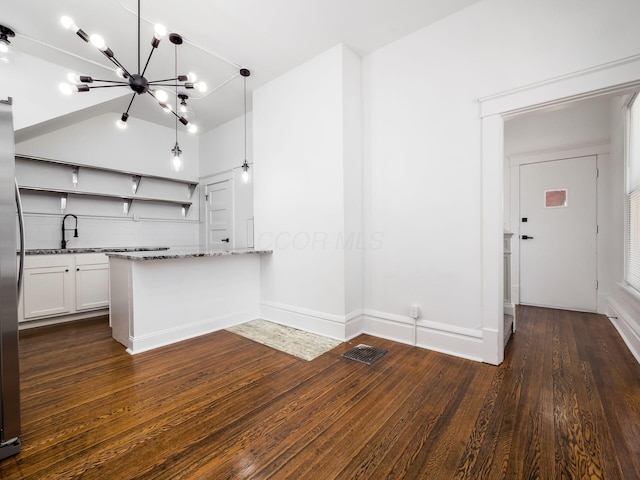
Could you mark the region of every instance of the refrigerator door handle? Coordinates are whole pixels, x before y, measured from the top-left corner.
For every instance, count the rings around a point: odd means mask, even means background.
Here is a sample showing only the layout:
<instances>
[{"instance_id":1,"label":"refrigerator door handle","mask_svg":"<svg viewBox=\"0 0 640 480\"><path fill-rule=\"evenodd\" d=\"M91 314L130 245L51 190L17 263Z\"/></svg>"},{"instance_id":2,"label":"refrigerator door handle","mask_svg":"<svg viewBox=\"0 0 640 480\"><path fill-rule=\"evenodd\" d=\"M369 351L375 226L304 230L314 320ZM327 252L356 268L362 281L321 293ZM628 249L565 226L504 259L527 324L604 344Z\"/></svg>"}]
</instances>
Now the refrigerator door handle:
<instances>
[{"instance_id":1,"label":"refrigerator door handle","mask_svg":"<svg viewBox=\"0 0 640 480\"><path fill-rule=\"evenodd\" d=\"M25 255L25 238L24 219L21 198L17 181L15 178L15 188L16 204L18 216L20 240L20 264L18 272L18 279L17 284L18 298L20 298L22 291L24 273Z\"/></svg>"}]
</instances>

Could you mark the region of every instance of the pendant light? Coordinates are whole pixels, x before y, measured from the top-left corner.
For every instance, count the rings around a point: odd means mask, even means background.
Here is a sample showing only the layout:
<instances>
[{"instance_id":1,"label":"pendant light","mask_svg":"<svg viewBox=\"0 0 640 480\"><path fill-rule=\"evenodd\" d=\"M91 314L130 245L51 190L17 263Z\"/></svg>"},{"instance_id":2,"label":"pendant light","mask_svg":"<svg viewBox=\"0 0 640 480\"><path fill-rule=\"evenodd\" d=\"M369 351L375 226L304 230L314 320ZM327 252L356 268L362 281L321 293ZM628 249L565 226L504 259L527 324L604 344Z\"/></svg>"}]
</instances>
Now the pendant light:
<instances>
[{"instance_id":1,"label":"pendant light","mask_svg":"<svg viewBox=\"0 0 640 480\"><path fill-rule=\"evenodd\" d=\"M179 172L183 170L184 166L184 161L182 157L182 151L179 146L178 141L178 116L175 116L175 144L171 151L171 169L175 172ZM175 84L175 108L174 112L178 110L178 84L176 79ZM174 52L175 74L177 79L177 48L178 44L176 42Z\"/></svg>"},{"instance_id":2,"label":"pendant light","mask_svg":"<svg viewBox=\"0 0 640 480\"><path fill-rule=\"evenodd\" d=\"M244 162L241 166L242 172L242 180L246 185L249 181L250 177L249 172L249 165L247 161L247 105L246 82L246 78L251 75L249 70L244 68L239 71L243 78L244 86Z\"/></svg>"}]
</instances>

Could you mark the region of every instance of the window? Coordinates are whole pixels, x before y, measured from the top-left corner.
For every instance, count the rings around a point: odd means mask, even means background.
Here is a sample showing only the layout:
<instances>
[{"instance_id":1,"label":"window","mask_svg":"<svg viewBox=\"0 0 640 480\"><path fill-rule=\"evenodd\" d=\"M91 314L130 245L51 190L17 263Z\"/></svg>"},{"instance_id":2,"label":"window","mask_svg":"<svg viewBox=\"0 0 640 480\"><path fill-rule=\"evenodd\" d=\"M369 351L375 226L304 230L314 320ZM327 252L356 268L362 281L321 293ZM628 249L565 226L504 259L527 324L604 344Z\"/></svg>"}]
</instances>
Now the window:
<instances>
[{"instance_id":1,"label":"window","mask_svg":"<svg viewBox=\"0 0 640 480\"><path fill-rule=\"evenodd\" d=\"M629 109L628 122L627 169L627 186L626 195L627 199L626 258L625 279L628 284L640 292L640 102L636 95Z\"/></svg>"}]
</instances>

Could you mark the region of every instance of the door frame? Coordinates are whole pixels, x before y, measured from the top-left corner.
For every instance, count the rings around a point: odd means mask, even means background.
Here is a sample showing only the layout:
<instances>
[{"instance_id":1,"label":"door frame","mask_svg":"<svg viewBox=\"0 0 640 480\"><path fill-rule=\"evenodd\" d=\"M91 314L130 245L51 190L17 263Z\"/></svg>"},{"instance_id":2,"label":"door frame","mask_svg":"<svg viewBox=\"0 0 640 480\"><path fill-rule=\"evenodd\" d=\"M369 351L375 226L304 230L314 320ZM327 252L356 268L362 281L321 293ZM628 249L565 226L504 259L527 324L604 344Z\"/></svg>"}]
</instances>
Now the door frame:
<instances>
[{"instance_id":1,"label":"door frame","mask_svg":"<svg viewBox=\"0 0 640 480\"><path fill-rule=\"evenodd\" d=\"M520 303L520 244L518 240L521 234L519 217L520 205L520 167L524 165L549 162L581 157L596 157L596 169L606 168L604 164L608 158L610 148L610 144L596 144L579 147L542 152L533 152L514 155L507 157L510 167L510 224L513 235L513 241L511 247L511 274L511 297L516 305ZM599 254L602 250L600 243L602 237L598 234L597 238L596 269L596 279L600 284ZM596 186L596 222L600 223L601 214L598 210L601 203L599 196L602 192L597 181ZM597 311L603 314L606 304L606 299L602 299L598 290L596 298Z\"/></svg>"},{"instance_id":2,"label":"door frame","mask_svg":"<svg viewBox=\"0 0 640 480\"><path fill-rule=\"evenodd\" d=\"M504 285L503 275L504 185L504 119L514 116L602 95L631 93L640 87L640 54L590 68L478 99L481 124L481 216L481 255L482 259L481 276L481 318L483 333L483 361L497 365L504 360L504 305L503 301Z\"/></svg>"},{"instance_id":3,"label":"door frame","mask_svg":"<svg viewBox=\"0 0 640 480\"><path fill-rule=\"evenodd\" d=\"M227 171L201 178L201 183L205 186L202 190L201 205L201 217L206 219L202 222L201 235L202 245L208 248L208 231L209 227L208 202L205 197L208 195L209 186L226 181L228 181L230 203L229 207L230 211L229 230L229 248L235 248L236 241L235 238L235 208L234 181L233 171Z\"/></svg>"},{"instance_id":4,"label":"door frame","mask_svg":"<svg viewBox=\"0 0 640 480\"><path fill-rule=\"evenodd\" d=\"M587 157L596 157L596 169L606 168L604 164L609 155L609 144L597 144L580 147L541 152L524 153L507 157L510 168L510 200L509 205L510 215L509 222L513 236L513 241L511 245L511 297L516 305L520 303L520 244L518 240L520 235L520 166L538 163L553 162L570 158ZM598 201L601 190L597 182L596 187L596 223L600 221L601 216L598 207L602 202ZM598 313L606 304L600 297L600 292L596 293L596 303ZM598 254L596 254L596 280L601 283ZM601 253L600 236L596 238L597 251Z\"/></svg>"}]
</instances>

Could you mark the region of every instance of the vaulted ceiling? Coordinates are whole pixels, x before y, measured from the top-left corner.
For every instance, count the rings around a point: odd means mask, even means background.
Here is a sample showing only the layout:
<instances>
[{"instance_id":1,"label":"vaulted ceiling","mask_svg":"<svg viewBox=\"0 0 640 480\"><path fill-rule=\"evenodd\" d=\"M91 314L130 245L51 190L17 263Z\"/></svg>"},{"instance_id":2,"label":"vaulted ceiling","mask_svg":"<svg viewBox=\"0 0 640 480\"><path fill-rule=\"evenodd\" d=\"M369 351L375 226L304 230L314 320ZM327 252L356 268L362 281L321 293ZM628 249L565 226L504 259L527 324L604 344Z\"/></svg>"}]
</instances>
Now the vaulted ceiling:
<instances>
[{"instance_id":1,"label":"vaulted ceiling","mask_svg":"<svg viewBox=\"0 0 640 480\"><path fill-rule=\"evenodd\" d=\"M193 93L191 101L201 131L207 131L241 114L243 110L242 93L242 77L238 76L239 67L249 68L252 73L246 83L250 91L337 44L343 42L361 56L470 5L479 0L180 0L141 0L142 64L147 59L154 23L163 23L170 32L180 33L186 42L178 48L179 72L194 70L210 87L206 94ZM100 33L121 62L131 70L137 70L137 0L103 0L99 1L73 0L6 0L0 14L0 23L14 28L18 36L12 41L16 50L63 66L71 71L93 75L99 78L116 79L106 59L99 51L62 27L59 20L64 14L72 17L80 28L90 34ZM150 62L147 78L167 78L174 75L174 46L165 38ZM146 99L139 99L132 109L132 115L162 124L169 122L156 105ZM125 111L131 91L122 89L123 97L109 102L108 109L118 112ZM65 78L33 78L26 81L61 83Z\"/></svg>"}]
</instances>

